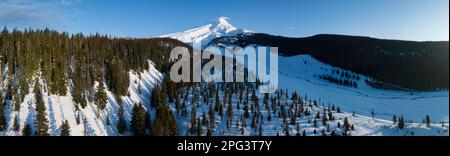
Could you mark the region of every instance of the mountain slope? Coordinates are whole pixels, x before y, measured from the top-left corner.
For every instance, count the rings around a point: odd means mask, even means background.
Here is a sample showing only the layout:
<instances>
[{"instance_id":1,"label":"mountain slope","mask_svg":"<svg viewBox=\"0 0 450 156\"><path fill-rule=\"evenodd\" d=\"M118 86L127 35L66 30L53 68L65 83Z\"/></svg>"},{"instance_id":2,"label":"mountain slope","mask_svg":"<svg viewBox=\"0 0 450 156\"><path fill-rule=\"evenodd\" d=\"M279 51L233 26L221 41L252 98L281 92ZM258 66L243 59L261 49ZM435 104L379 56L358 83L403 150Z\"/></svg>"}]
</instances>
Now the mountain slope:
<instances>
[{"instance_id":1,"label":"mountain slope","mask_svg":"<svg viewBox=\"0 0 450 156\"><path fill-rule=\"evenodd\" d=\"M61 96L44 93L43 97L46 109L46 117L49 122L49 134L52 136L58 136L60 132L60 126L64 119L68 121L70 128L70 134L73 136L120 136L116 128L118 120L119 104L117 103L116 96L108 90L107 93L108 100L105 110L100 112L94 102L88 102L86 108L82 109L77 109L77 104L74 103L72 95ZM122 96L120 97L123 102L125 120L130 122L132 110L134 104L142 103L144 107L151 115L151 117L155 117L154 112L155 110L150 106L149 99L151 92L155 85L159 84L162 80L162 75L159 71L155 69L154 63L150 61L149 64L149 69L139 73L134 71L129 71L129 76L131 81L128 90L130 94L129 96ZM34 92L26 95L19 111L14 111L12 101L8 101L5 108L6 112L7 128L8 131L0 132L0 136L4 135L11 136L18 136L22 135L21 131L13 131L14 120L17 118L21 129L27 124L28 124L35 128L35 117L36 113L35 109L36 105ZM128 131L125 135L131 135ZM98 86L98 82L96 82L96 89ZM46 84L42 80L41 83Z\"/></svg>"},{"instance_id":2,"label":"mountain slope","mask_svg":"<svg viewBox=\"0 0 450 156\"><path fill-rule=\"evenodd\" d=\"M251 31L244 29L239 29L229 23L227 17L219 17L216 22L211 22L205 25L193 28L185 31L164 35L159 37L171 38L176 39L189 44L197 43L201 43L203 45L201 46L206 46L210 41L216 38L226 36L234 36L243 33L247 33Z\"/></svg>"},{"instance_id":3,"label":"mountain slope","mask_svg":"<svg viewBox=\"0 0 450 156\"><path fill-rule=\"evenodd\" d=\"M448 89L449 85L449 42L422 42L391 40L387 40L364 37L337 35L318 35L310 37L300 38L292 38L280 36L275 36L267 34L242 34L240 35L216 38L209 44L218 46L237 45L243 47L251 45L257 45L279 47L280 55L287 56L294 56L302 54L308 54L325 63L370 76L380 81L386 82L396 86L413 90L426 91L444 89ZM376 84L372 87L379 87Z\"/></svg>"}]
</instances>

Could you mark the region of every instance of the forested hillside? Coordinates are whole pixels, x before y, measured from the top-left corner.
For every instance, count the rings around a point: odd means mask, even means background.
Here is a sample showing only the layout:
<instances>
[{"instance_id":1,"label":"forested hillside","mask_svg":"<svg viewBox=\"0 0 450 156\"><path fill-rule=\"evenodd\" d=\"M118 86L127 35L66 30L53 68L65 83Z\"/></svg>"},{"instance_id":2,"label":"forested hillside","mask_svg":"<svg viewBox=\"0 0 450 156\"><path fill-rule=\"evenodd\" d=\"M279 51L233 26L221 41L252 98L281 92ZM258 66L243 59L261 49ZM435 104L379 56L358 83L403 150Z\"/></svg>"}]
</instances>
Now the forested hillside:
<instances>
[{"instance_id":1,"label":"forested hillside","mask_svg":"<svg viewBox=\"0 0 450 156\"><path fill-rule=\"evenodd\" d=\"M262 45L266 46L279 47L280 54L284 56L294 56L304 54L310 55L325 63L370 76L375 79L384 83L383 85L389 85L389 87L384 87L376 82L369 82L375 87L396 89L401 88L409 90L429 91L449 88L449 41L435 42L423 42L392 40L386 40L367 37L336 35L319 35L301 38L292 38L259 33L247 33L236 36L216 38L215 40L211 41L210 45L238 45L242 47L250 45Z\"/></svg>"},{"instance_id":2,"label":"forested hillside","mask_svg":"<svg viewBox=\"0 0 450 156\"><path fill-rule=\"evenodd\" d=\"M0 35L0 56L1 60L0 67L0 111L0 131L6 130L7 121L5 111L8 106L12 106L13 112L20 112L21 105L24 105L25 97L32 92L35 96L33 101L36 105L36 135L47 135L49 121L46 117L46 109L42 95L50 95L65 96L69 93L73 98L74 106L77 110L85 108L88 103L94 103L98 109L105 109L107 102L106 89L112 92L114 96L118 97L130 94L128 90L130 83L129 71L140 72L149 68L149 60L152 60L159 71L166 71L170 65L167 59L173 47L187 45L176 40L170 39L144 39L118 38L97 34L90 35L62 33L48 29L42 30L36 30L28 29L23 31L15 29L11 31L5 27ZM14 127L18 124L17 116L14 120ZM28 124L25 129L31 130ZM159 108L157 102L154 107ZM81 120L77 117L77 124ZM94 86L98 81L99 86Z\"/></svg>"}]
</instances>

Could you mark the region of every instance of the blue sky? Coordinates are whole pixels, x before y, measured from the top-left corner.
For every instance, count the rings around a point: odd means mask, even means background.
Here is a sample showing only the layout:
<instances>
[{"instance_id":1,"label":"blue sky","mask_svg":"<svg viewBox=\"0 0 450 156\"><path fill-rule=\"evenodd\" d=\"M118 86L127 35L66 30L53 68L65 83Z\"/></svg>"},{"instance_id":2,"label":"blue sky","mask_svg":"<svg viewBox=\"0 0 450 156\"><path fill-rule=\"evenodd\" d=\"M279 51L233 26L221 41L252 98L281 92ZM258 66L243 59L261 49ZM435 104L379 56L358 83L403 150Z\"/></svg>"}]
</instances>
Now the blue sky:
<instances>
[{"instance_id":1,"label":"blue sky","mask_svg":"<svg viewBox=\"0 0 450 156\"><path fill-rule=\"evenodd\" d=\"M443 0L227 0L223 1L201 0L0 0L0 25L23 28L28 27L38 28L47 27L62 31L74 32L110 34L114 36L143 37L155 36L180 31L213 21L217 18L223 16L229 17L231 23L238 27L249 29L255 32L263 32L272 34L296 37L301 37L324 33L368 36L380 38L424 41L429 40L449 40L449 0Z\"/></svg>"}]
</instances>

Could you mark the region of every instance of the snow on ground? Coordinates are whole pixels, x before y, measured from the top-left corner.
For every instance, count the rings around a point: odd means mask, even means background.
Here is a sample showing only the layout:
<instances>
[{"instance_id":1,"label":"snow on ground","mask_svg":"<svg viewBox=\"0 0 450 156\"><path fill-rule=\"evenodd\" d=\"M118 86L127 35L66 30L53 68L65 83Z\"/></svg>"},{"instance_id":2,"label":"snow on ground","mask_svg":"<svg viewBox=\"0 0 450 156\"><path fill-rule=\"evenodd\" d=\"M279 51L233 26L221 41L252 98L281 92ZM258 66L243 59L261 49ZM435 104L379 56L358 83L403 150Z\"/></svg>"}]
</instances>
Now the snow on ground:
<instances>
[{"instance_id":1,"label":"snow on ground","mask_svg":"<svg viewBox=\"0 0 450 156\"><path fill-rule=\"evenodd\" d=\"M278 89L286 89L290 92L297 91L300 95L304 96L305 94L309 97L320 100L321 102L339 105L345 111L365 115L371 115L372 109L377 118L386 119L391 119L393 115L403 115L408 120L413 120L420 123L427 114L435 121L440 122L440 121L449 122L449 90L426 92L413 92L390 90L379 89L368 86L365 82L369 77L323 63L309 55L299 55L289 57L278 56L278 68L270 67L270 72L278 72ZM328 74L332 75L332 70L338 70L348 72L361 77L357 82L358 88L348 87L331 83L317 77L319 75ZM265 67L264 61L254 60L250 60L251 64L258 64L258 66ZM232 55L237 55L230 51L224 51ZM257 45L250 45L247 47L257 47ZM249 63L242 63L247 67ZM273 56L276 53L269 53ZM340 75L335 75L338 79ZM232 49L236 46L230 46Z\"/></svg>"},{"instance_id":2,"label":"snow on ground","mask_svg":"<svg viewBox=\"0 0 450 156\"><path fill-rule=\"evenodd\" d=\"M315 126L313 122L317 113L322 114L326 106L309 106L308 101L304 101L306 108L311 109L311 115L307 116L303 115L297 118L296 122L299 123L300 129L299 134L302 135L304 129L307 136L322 136L321 131L324 130L327 135L330 135L332 131L336 131L336 134L341 135L344 131L343 127L345 118L347 117L350 124L355 126L355 130L349 132L349 135L354 136L449 136L449 127L448 123L442 124L434 123L429 127L422 123L406 123L404 129L400 129L390 120L381 119L376 117L372 118L364 115L354 114L351 112L343 112L339 113L333 110L334 121L328 121L326 126L322 126L322 117L317 120L317 125ZM244 105L240 103L240 109L237 109L237 104L239 100L239 95L234 94L232 99L233 113L231 127L227 128L227 123L226 106L224 109L224 114L221 118L217 112L215 112L215 127L212 135L221 136L259 136L259 129L250 127L253 115L250 111L250 117L244 121L247 125L242 133L241 129L243 124L239 119L243 116L244 112ZM262 103L263 99L263 95L257 94L260 100L260 111L263 119L257 118L258 122L262 122L263 134L265 136L282 136L286 135L283 130L283 119L279 116L278 111L275 113L272 111L265 108ZM182 124L184 127L180 132L181 135L195 135L187 132L190 126L192 102L191 104L193 90L190 90L189 96L186 101L187 103L188 115L185 117L177 116L177 118L182 120ZM212 103L213 107L215 99L212 99L208 106L203 100L201 96L196 104L196 110L197 118L201 118L204 111L208 117L209 107ZM297 134L296 125L290 125L290 135L294 136ZM220 102L223 102L223 92L219 94ZM290 100L282 99L280 103L289 102L287 103L293 102ZM207 129L204 126L202 132L205 133ZM271 115L272 120L268 121L269 114ZM238 129L237 125L238 119L240 125ZM278 105L277 110L280 110L280 105ZM286 120L290 121L289 116ZM197 87L195 92L199 91ZM342 126L338 127L338 123ZM315 129L317 133L313 133Z\"/></svg>"},{"instance_id":3,"label":"snow on ground","mask_svg":"<svg viewBox=\"0 0 450 156\"><path fill-rule=\"evenodd\" d=\"M206 46L210 41L216 38L226 36L232 36L237 35L241 33L246 33L250 32L250 31L243 29L238 29L229 23L227 17L220 17L217 21L209 23L205 25L197 27L185 31L164 35L159 37L166 37L176 39L189 44L197 43L201 43L202 46Z\"/></svg>"},{"instance_id":4,"label":"snow on ground","mask_svg":"<svg viewBox=\"0 0 450 156\"><path fill-rule=\"evenodd\" d=\"M108 102L106 109L99 113L96 105L92 102L88 102L87 106L83 110L80 106L80 111L77 111L76 106L70 93L70 87L68 87L68 92L66 96L48 95L45 89L45 85L43 85L43 98L45 103L47 118L49 122L49 134L53 136L59 135L59 128L63 120L67 120L70 126L71 135L76 136L81 136L85 135L90 136L98 136L119 135L116 129L117 117L119 106L115 97L111 92L107 90ZM149 69L139 73L132 71L129 72L130 80L129 92L130 96L121 97L125 111L125 116L127 121L130 121L132 108L134 104L143 103L146 109L150 109L149 102L150 94L155 84L162 80L162 74L155 69L153 62L149 61L150 66ZM13 106L9 100L5 110L7 116L8 130L5 132L0 132L0 135L21 135L21 131L27 122L34 127L34 120L36 113L34 99L34 94L30 87L30 94L26 95L19 111L13 111ZM19 117L20 131L16 132L12 130L15 116ZM80 124L77 124L77 117L80 116ZM108 116L110 120L110 125L107 124L107 120ZM42 79L40 84L44 84ZM98 86L98 82L96 82L96 87Z\"/></svg>"},{"instance_id":5,"label":"snow on ground","mask_svg":"<svg viewBox=\"0 0 450 156\"><path fill-rule=\"evenodd\" d=\"M308 136L321 135L321 130L335 130L339 135L344 131L336 126L339 121L342 126L345 116L355 126L355 130L348 133L355 136L378 136L382 135L395 136L441 135L448 136L448 91L415 93L375 89L368 86L364 83L365 77L361 75L361 79L358 83L358 88L350 88L329 83L314 76L318 74L327 73L336 68L322 63L307 55L279 58L279 89L289 89L289 94L295 90L302 96L307 95L309 99L313 98L324 104L333 104L340 107L343 113L333 112L337 120L329 122L328 126L322 126L321 119L317 120L318 126L314 126L312 121L316 112L323 111L324 107L320 106L311 109L313 116L302 116L297 118L301 131L305 130ZM79 136L83 135L96 136L119 135L116 129L117 117L119 109L116 99L111 92L107 90L108 102L106 109L98 114L95 103L89 103L86 108L77 110L69 91L66 96L46 95L44 84L43 90L47 116L49 123L51 135L59 135L59 127L63 120L67 120L71 128L71 135ZM149 69L139 73L133 71L129 72L130 79L129 96L121 97L125 111L125 120L130 121L132 108L135 103L142 103L149 112L151 118L155 118L155 113L149 105L150 95L154 85L162 81L162 74L155 69L151 61ZM243 109L244 105L240 103L240 109L237 109L238 96L234 95L232 100L233 116L231 127L227 129L226 122L226 112L221 118L216 111L216 127L212 135L235 136L243 135L248 136L259 135L258 129L250 128L252 113L246 121L247 126L243 133L236 127L236 123L244 113ZM20 132L13 132L12 128L14 117L18 115L21 130L26 123L34 125L35 108L34 95L30 88L30 94L26 95L19 112L13 111L13 106L8 102L6 110L8 125L8 131L0 133L0 135L20 135ZM278 135L285 135L282 128L283 121L278 115L261 107L263 127L263 135L273 136ZM180 135L189 135L188 130L190 120L192 89L186 102L188 112L186 117L176 114L177 122ZM406 120L414 120L415 123L406 123L406 128L402 130L398 129L390 120L395 113L399 117L402 113ZM202 102L201 96L197 108L197 117L201 117L203 111L208 115L209 106ZM423 119L429 113L433 122L429 128L421 123ZM294 136L297 132L295 125L290 125L290 134ZM174 104L169 104L175 114L176 112ZM270 112L272 117L272 121L266 121ZM372 108L375 113L374 118L370 117ZM77 116L80 116L80 124L77 124ZM220 94L220 101L223 101L223 94ZM446 124L439 124L440 121L446 121ZM262 95L258 94L262 104ZM106 122L109 117L110 125ZM202 132L207 132L205 127ZM312 132L316 130L316 135ZM123 135L132 135L128 133Z\"/></svg>"},{"instance_id":6,"label":"snow on ground","mask_svg":"<svg viewBox=\"0 0 450 156\"><path fill-rule=\"evenodd\" d=\"M314 76L327 73L329 74L334 69L340 69L320 62L309 55L300 55L292 57L279 57L279 81L280 85L279 89L288 89L292 91L296 90L301 95L307 94L310 97L322 100L322 102L335 104L340 106L345 111L365 115L370 115L373 108L377 118L387 119L391 119L394 114L398 116L402 114L408 120L413 120L420 123L427 114L435 121L444 121L448 122L449 118L449 94L448 90L444 91L426 92L413 92L397 91L377 89L368 86L364 81L367 77L362 75L358 82L358 88L347 87L329 83Z\"/></svg>"}]
</instances>

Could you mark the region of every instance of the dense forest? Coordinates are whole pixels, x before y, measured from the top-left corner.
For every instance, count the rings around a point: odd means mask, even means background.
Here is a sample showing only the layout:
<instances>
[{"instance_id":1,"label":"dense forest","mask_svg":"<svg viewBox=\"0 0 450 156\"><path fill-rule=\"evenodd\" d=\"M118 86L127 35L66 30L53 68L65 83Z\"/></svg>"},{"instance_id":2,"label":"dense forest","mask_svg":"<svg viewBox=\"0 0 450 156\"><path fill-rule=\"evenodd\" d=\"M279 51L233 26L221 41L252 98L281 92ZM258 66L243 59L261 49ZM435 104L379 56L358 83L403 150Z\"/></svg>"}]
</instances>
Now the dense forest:
<instances>
[{"instance_id":1,"label":"dense forest","mask_svg":"<svg viewBox=\"0 0 450 156\"><path fill-rule=\"evenodd\" d=\"M0 77L0 131L5 129L4 111L7 104L12 104L15 111L19 111L20 105L32 87L35 94L37 116L36 121L37 131L35 135L47 135L48 122L45 116L45 108L41 91L47 92L48 94L64 96L70 92L78 110L85 108L88 101L96 104L99 109L104 109L107 99L105 91L106 87L117 97L126 95L130 83L128 72L132 70L138 72L148 68L149 64L148 60L152 60L159 71L167 71L171 64L168 59L171 50L177 46L189 46L176 40L159 38L151 39L119 38L96 34L86 36L80 33L71 35L65 32L61 33L50 29L38 30L27 29L22 31L17 29L10 31L5 26L0 35L0 73L3 73ZM176 135L176 133L169 131L158 132L170 128L165 121L169 121L171 114L163 102L153 103L158 112L158 118L162 118L163 122L157 119L155 125L161 125L154 132L163 135ZM26 125L23 132L30 135L30 125ZM118 129L123 128L123 121L119 119ZM98 91L95 91L95 82L99 82ZM135 110L138 114L142 110L137 106ZM163 91L166 87L166 82L162 85ZM67 128L67 122L61 126ZM124 114L118 114L119 118Z\"/></svg>"},{"instance_id":2,"label":"dense forest","mask_svg":"<svg viewBox=\"0 0 450 156\"><path fill-rule=\"evenodd\" d=\"M237 36L216 38L209 45L238 45L242 47L250 45L262 45L266 46L279 47L280 55L289 56L293 56L301 54L308 54L325 63L369 76L379 81L394 85L392 88L404 88L413 90L426 91L441 89L448 89L449 85L449 41L435 42L422 42L391 40L385 40L366 37L335 35L318 35L310 37L300 38L292 38L262 34L242 34Z\"/></svg>"}]
</instances>

